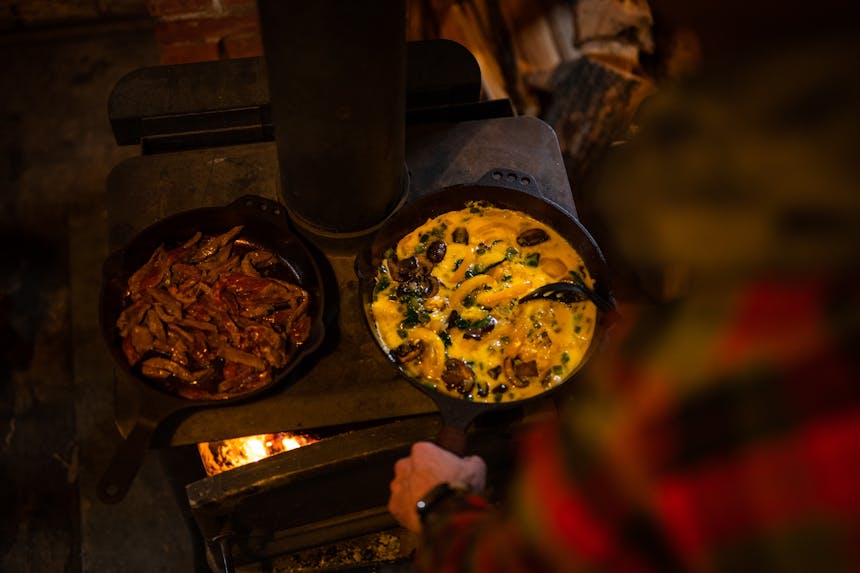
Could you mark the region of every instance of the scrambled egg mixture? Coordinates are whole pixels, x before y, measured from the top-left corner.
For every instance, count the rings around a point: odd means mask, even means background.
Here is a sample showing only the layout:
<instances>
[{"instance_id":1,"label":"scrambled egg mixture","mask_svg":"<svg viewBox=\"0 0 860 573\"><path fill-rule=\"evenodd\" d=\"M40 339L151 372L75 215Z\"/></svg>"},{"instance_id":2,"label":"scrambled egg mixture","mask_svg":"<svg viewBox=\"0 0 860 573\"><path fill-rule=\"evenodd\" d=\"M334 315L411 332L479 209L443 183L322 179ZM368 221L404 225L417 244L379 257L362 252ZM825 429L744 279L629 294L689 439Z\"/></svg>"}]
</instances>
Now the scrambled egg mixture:
<instances>
[{"instance_id":1,"label":"scrambled egg mixture","mask_svg":"<svg viewBox=\"0 0 860 573\"><path fill-rule=\"evenodd\" d=\"M534 396L564 380L580 363L592 340L597 310L591 301L568 303L539 299L519 304L518 299L544 284L561 281L581 281L591 289L594 283L576 250L554 230L524 213L472 202L466 208L434 217L401 239L397 246L387 250L377 272L371 308L377 335L386 349L407 374L438 391L461 398L483 402L515 401Z\"/></svg>"}]
</instances>

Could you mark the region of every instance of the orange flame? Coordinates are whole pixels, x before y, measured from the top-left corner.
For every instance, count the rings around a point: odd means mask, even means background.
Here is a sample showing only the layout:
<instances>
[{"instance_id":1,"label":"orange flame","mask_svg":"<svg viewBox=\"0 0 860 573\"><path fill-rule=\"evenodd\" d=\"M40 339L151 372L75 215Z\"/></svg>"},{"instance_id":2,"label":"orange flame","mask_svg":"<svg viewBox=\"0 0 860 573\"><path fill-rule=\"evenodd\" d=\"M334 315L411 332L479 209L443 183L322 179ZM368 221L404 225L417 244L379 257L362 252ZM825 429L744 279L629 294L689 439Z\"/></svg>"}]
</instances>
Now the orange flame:
<instances>
[{"instance_id":1,"label":"orange flame","mask_svg":"<svg viewBox=\"0 0 860 573\"><path fill-rule=\"evenodd\" d=\"M210 476L261 460L265 458L307 445L319 440L307 435L282 432L280 433L255 435L213 442L205 442L198 444L198 450L206 472Z\"/></svg>"}]
</instances>

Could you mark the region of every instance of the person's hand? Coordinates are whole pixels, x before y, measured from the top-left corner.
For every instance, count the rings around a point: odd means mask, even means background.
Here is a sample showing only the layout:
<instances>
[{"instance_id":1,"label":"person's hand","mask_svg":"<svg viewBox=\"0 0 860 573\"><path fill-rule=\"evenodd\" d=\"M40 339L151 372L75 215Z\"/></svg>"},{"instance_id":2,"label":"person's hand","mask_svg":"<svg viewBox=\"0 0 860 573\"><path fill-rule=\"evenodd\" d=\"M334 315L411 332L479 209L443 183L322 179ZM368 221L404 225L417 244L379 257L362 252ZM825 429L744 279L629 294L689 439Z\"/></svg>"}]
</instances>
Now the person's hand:
<instances>
[{"instance_id":1,"label":"person's hand","mask_svg":"<svg viewBox=\"0 0 860 573\"><path fill-rule=\"evenodd\" d=\"M390 485L389 511L403 527L416 532L421 531L421 524L416 509L417 502L434 487L441 483L448 483L455 486L464 486L479 494L484 489L486 481L486 464L480 457L472 456L462 458L430 442L417 442L412 447L410 456L397 461L394 468L396 474Z\"/></svg>"}]
</instances>

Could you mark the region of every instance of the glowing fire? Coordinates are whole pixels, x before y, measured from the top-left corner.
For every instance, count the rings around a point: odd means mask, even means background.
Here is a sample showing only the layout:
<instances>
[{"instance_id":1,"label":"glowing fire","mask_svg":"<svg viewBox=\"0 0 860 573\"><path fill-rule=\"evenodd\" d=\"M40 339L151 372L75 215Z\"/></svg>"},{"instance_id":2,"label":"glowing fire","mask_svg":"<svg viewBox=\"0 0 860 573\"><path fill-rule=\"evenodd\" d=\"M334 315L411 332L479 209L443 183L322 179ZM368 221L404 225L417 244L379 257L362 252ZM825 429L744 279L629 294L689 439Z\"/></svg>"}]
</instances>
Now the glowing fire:
<instances>
[{"instance_id":1,"label":"glowing fire","mask_svg":"<svg viewBox=\"0 0 860 573\"><path fill-rule=\"evenodd\" d=\"M206 473L210 476L281 453L313 443L319 440L307 435L282 432L283 433L257 435L212 442L206 442L198 444L198 448Z\"/></svg>"}]
</instances>

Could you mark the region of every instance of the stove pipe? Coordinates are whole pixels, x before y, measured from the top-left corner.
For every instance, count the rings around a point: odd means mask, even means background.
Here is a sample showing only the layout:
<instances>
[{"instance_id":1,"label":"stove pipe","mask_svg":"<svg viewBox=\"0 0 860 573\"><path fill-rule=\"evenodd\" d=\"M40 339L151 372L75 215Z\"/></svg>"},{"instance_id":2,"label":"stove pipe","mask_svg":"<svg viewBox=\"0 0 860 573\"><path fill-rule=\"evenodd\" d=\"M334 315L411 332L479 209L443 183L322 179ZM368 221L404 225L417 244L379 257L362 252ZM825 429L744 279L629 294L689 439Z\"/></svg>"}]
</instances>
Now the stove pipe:
<instances>
[{"instance_id":1,"label":"stove pipe","mask_svg":"<svg viewBox=\"0 0 860 573\"><path fill-rule=\"evenodd\" d=\"M406 17L404 0L258 0L258 5L281 178L281 198L297 224L322 236L356 236L372 230L395 210L405 194L407 181L404 157Z\"/></svg>"}]
</instances>

